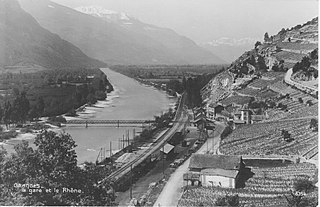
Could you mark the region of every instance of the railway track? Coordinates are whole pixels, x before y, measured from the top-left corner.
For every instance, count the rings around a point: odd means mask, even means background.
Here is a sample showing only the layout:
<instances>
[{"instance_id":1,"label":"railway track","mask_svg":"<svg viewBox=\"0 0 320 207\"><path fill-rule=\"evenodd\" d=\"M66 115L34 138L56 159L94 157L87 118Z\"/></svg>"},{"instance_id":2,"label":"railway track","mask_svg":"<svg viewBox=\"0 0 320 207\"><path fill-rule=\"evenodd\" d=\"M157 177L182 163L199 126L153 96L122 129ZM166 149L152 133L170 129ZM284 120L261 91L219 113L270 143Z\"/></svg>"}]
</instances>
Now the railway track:
<instances>
[{"instance_id":1,"label":"railway track","mask_svg":"<svg viewBox=\"0 0 320 207\"><path fill-rule=\"evenodd\" d=\"M115 171L113 172L107 177L101 181L99 182L102 183L107 180L109 181L116 182L123 176L127 174L131 171L131 168L133 168L139 165L143 162L149 157L163 146L167 141L169 139L178 131L183 129L185 124L188 119L188 117L184 110L185 95L183 94L179 102L179 105L173 122L175 123L172 128L167 131L162 135L160 139L159 139L141 154L133 160L125 164Z\"/></svg>"}]
</instances>

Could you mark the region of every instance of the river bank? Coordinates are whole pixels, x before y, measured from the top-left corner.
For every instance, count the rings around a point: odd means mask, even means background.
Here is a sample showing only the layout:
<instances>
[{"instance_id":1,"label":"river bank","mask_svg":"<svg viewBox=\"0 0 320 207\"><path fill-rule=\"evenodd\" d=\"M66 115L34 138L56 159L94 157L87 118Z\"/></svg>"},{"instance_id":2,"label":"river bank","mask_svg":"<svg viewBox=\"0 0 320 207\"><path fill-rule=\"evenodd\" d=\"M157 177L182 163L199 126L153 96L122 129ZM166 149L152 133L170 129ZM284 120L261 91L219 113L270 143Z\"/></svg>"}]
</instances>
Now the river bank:
<instances>
[{"instance_id":1,"label":"river bank","mask_svg":"<svg viewBox=\"0 0 320 207\"><path fill-rule=\"evenodd\" d=\"M80 119L117 120L150 120L166 111L171 107L174 107L177 99L169 96L169 95L152 87L144 85L135 80L106 68L100 69L107 75L110 82L115 90L108 94L106 101L99 101L94 105L85 107L83 111L77 113L80 115L76 117L66 117L66 119ZM115 151L119 149L119 141L126 133L128 131L130 132L129 136L133 137L133 131L134 129L136 134L142 131L142 127L121 127L117 128L111 127L107 127L91 126L87 128L83 126L78 126L68 127L68 126L57 129L70 134L77 144L76 151L78 158L78 164L88 161L95 162L98 154L101 148L110 149L110 143L112 143L112 151ZM27 134L14 138L2 145L6 148L9 153L13 151L13 145L18 143L22 140L27 140L31 146L33 145L34 135Z\"/></svg>"}]
</instances>

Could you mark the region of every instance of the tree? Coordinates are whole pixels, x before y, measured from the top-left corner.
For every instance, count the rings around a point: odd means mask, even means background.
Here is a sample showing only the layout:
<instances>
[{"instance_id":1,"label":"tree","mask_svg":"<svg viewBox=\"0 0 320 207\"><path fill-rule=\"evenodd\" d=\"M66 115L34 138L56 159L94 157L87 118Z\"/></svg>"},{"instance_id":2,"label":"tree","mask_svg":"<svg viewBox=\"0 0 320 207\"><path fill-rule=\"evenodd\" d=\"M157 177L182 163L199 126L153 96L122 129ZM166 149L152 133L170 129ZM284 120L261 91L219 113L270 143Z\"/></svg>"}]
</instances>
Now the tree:
<instances>
[{"instance_id":1,"label":"tree","mask_svg":"<svg viewBox=\"0 0 320 207\"><path fill-rule=\"evenodd\" d=\"M259 55L258 57L257 64L258 68L263 71L266 71L267 67L265 63L265 61L263 57Z\"/></svg>"},{"instance_id":2,"label":"tree","mask_svg":"<svg viewBox=\"0 0 320 207\"><path fill-rule=\"evenodd\" d=\"M313 118L314 119L311 119L309 128L313 130L314 131L318 131L318 120Z\"/></svg>"},{"instance_id":3,"label":"tree","mask_svg":"<svg viewBox=\"0 0 320 207\"><path fill-rule=\"evenodd\" d=\"M291 190L290 195L284 195L284 196L287 201L288 207L314 207L318 206L318 202L317 199L313 198L309 198L304 195L306 194L298 191L292 191Z\"/></svg>"},{"instance_id":4,"label":"tree","mask_svg":"<svg viewBox=\"0 0 320 207\"><path fill-rule=\"evenodd\" d=\"M266 32L264 35L264 41L267 42L270 40L268 33Z\"/></svg>"},{"instance_id":5,"label":"tree","mask_svg":"<svg viewBox=\"0 0 320 207\"><path fill-rule=\"evenodd\" d=\"M309 193L313 191L315 187L312 182L313 181L311 181L307 179L303 179L296 181L294 184L294 188L295 190L300 192Z\"/></svg>"},{"instance_id":6,"label":"tree","mask_svg":"<svg viewBox=\"0 0 320 207\"><path fill-rule=\"evenodd\" d=\"M87 103L92 104L96 103L97 101L97 100L94 94L93 93L89 93L86 99L87 101Z\"/></svg>"},{"instance_id":7,"label":"tree","mask_svg":"<svg viewBox=\"0 0 320 207\"><path fill-rule=\"evenodd\" d=\"M1 106L0 104L0 123L1 123L3 118L4 112L4 111Z\"/></svg>"},{"instance_id":8,"label":"tree","mask_svg":"<svg viewBox=\"0 0 320 207\"><path fill-rule=\"evenodd\" d=\"M40 97L37 99L36 108L38 114L37 118L41 117L43 115L45 107L45 105L44 101L42 97Z\"/></svg>"},{"instance_id":9,"label":"tree","mask_svg":"<svg viewBox=\"0 0 320 207\"><path fill-rule=\"evenodd\" d=\"M2 191L0 191L0 205L96 205L111 205L113 197L110 193L111 187L105 180L101 185L99 181L109 173L106 168L101 169L92 164L84 169L78 168L75 149L76 145L70 135L64 133L58 134L54 132L42 131L35 139L36 150L28 146L28 141L15 146L16 153L5 159L0 159L0 186ZM33 184L33 187L14 187L16 183L26 183ZM34 192L31 196L29 193L31 189L42 190L41 194ZM26 190L25 194L22 189Z\"/></svg>"},{"instance_id":10,"label":"tree","mask_svg":"<svg viewBox=\"0 0 320 207\"><path fill-rule=\"evenodd\" d=\"M255 49L262 44L260 41L257 41L255 44Z\"/></svg>"},{"instance_id":11,"label":"tree","mask_svg":"<svg viewBox=\"0 0 320 207\"><path fill-rule=\"evenodd\" d=\"M29 101L26 96L26 92L24 91L22 92L17 94L13 102L12 107L11 120L15 123L23 123L26 121L28 113L29 113L30 105Z\"/></svg>"},{"instance_id":12,"label":"tree","mask_svg":"<svg viewBox=\"0 0 320 207\"><path fill-rule=\"evenodd\" d=\"M310 54L310 58L313 60L318 60L318 48L314 49Z\"/></svg>"},{"instance_id":13,"label":"tree","mask_svg":"<svg viewBox=\"0 0 320 207\"><path fill-rule=\"evenodd\" d=\"M234 195L227 195L224 197L218 197L215 203L216 206L229 206L236 207L240 205L239 198L240 197L236 194Z\"/></svg>"},{"instance_id":14,"label":"tree","mask_svg":"<svg viewBox=\"0 0 320 207\"><path fill-rule=\"evenodd\" d=\"M11 119L12 107L9 101L6 101L4 105L3 116L3 120L7 128L8 128L8 126L10 123Z\"/></svg>"},{"instance_id":15,"label":"tree","mask_svg":"<svg viewBox=\"0 0 320 207\"><path fill-rule=\"evenodd\" d=\"M186 78L183 74L182 83L183 90L186 90L186 86L187 82Z\"/></svg>"}]
</instances>

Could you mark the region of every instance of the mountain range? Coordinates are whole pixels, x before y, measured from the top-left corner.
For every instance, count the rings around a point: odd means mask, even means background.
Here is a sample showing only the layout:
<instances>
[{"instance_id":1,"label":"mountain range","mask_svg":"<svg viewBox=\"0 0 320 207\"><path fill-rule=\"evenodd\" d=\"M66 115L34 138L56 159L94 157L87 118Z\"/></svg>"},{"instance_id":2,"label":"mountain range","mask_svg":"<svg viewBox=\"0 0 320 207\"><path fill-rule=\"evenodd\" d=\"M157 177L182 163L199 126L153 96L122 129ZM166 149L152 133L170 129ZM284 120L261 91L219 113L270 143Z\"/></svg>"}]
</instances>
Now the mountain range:
<instances>
[{"instance_id":1,"label":"mountain range","mask_svg":"<svg viewBox=\"0 0 320 207\"><path fill-rule=\"evenodd\" d=\"M80 48L85 54L109 64L218 64L226 62L207 50L202 48L191 40L178 34L172 30L151 25L142 22L123 13L119 13L106 10L104 8L90 7L81 7L76 10L58 4L47 0L19 0L22 8L33 16L38 21L40 25L64 39Z\"/></svg>"},{"instance_id":2,"label":"mountain range","mask_svg":"<svg viewBox=\"0 0 320 207\"><path fill-rule=\"evenodd\" d=\"M254 44L258 41L261 41L261 38L248 38L250 37L237 39L233 38L223 37L218 39L207 42L201 43L199 45L204 48L208 50L214 54L219 54L219 58L220 56L221 58L229 63L233 62L236 59L244 52L250 50Z\"/></svg>"},{"instance_id":3,"label":"mountain range","mask_svg":"<svg viewBox=\"0 0 320 207\"><path fill-rule=\"evenodd\" d=\"M17 1L13 0L0 0L0 67L4 68L8 66L39 66L43 68L72 67L92 67L96 66L99 67L105 64L101 62L93 59L84 54L80 49L68 42L62 39L57 35L41 27L39 23L29 14L22 10Z\"/></svg>"}]
</instances>

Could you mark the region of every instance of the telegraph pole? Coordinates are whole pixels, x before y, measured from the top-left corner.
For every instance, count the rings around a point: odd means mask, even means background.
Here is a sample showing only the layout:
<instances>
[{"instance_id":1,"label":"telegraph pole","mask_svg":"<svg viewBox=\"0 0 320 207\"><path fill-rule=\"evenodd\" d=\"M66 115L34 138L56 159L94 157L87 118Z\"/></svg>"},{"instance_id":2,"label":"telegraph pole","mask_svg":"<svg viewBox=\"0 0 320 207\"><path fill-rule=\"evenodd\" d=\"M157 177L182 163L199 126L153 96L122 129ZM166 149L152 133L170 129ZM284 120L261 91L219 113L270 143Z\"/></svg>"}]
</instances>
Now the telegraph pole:
<instances>
[{"instance_id":1,"label":"telegraph pole","mask_svg":"<svg viewBox=\"0 0 320 207\"><path fill-rule=\"evenodd\" d=\"M162 150L163 150L162 159L163 163L162 161L162 168L163 174L164 176L164 146L163 144Z\"/></svg>"},{"instance_id":2,"label":"telegraph pole","mask_svg":"<svg viewBox=\"0 0 320 207\"><path fill-rule=\"evenodd\" d=\"M112 141L110 141L110 159L111 161L112 153Z\"/></svg>"},{"instance_id":3,"label":"telegraph pole","mask_svg":"<svg viewBox=\"0 0 320 207\"><path fill-rule=\"evenodd\" d=\"M131 183L130 187L131 185L130 190L130 201L132 198L132 188L133 182L132 178L133 180L132 171L132 164L131 164L130 168L131 180L130 178L131 182Z\"/></svg>"}]
</instances>

